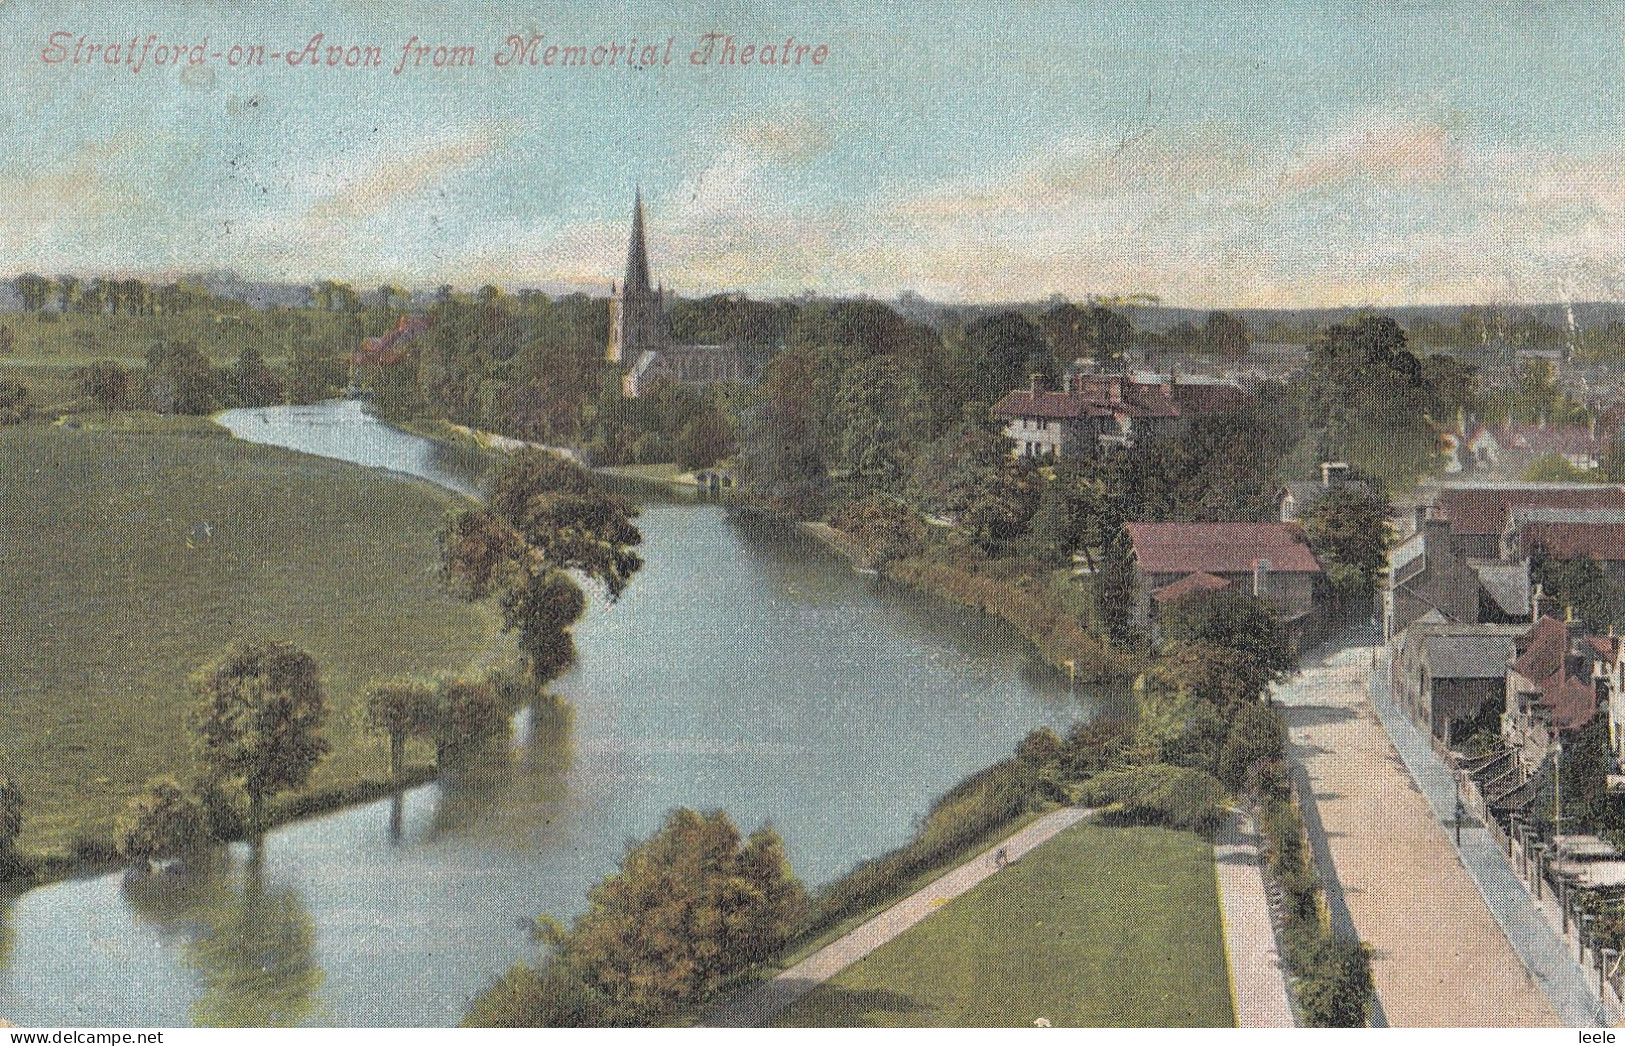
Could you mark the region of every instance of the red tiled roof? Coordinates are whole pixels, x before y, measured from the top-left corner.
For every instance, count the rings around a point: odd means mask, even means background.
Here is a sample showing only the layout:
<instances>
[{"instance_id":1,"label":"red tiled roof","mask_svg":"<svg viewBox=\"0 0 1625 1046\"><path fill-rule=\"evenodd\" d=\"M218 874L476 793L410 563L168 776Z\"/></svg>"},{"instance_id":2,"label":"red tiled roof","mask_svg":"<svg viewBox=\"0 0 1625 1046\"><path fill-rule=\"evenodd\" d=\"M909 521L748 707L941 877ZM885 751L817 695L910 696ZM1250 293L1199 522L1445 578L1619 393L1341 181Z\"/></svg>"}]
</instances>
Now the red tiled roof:
<instances>
[{"instance_id":1,"label":"red tiled roof","mask_svg":"<svg viewBox=\"0 0 1625 1046\"><path fill-rule=\"evenodd\" d=\"M1434 504L1458 534L1488 535L1501 533L1507 524L1509 512L1515 508L1608 508L1625 509L1625 488L1611 485L1555 486L1522 485L1505 487L1438 487Z\"/></svg>"},{"instance_id":2,"label":"red tiled roof","mask_svg":"<svg viewBox=\"0 0 1625 1046\"><path fill-rule=\"evenodd\" d=\"M1520 674L1530 680L1544 680L1563 670L1569 646L1569 633L1566 623L1550 616L1542 616L1525 636L1515 642L1519 657L1512 667Z\"/></svg>"},{"instance_id":3,"label":"red tiled roof","mask_svg":"<svg viewBox=\"0 0 1625 1046\"><path fill-rule=\"evenodd\" d=\"M1598 703L1595 686L1575 676L1560 672L1549 678L1542 685L1541 702L1552 709L1552 725L1559 730L1572 730L1585 726L1595 717Z\"/></svg>"},{"instance_id":4,"label":"red tiled roof","mask_svg":"<svg viewBox=\"0 0 1625 1046\"><path fill-rule=\"evenodd\" d=\"M1223 522L1215 523L1131 523L1126 526L1139 566L1149 574L1177 573L1241 574L1252 571L1257 560L1268 560L1271 573L1321 573L1321 567L1296 524Z\"/></svg>"},{"instance_id":5,"label":"red tiled roof","mask_svg":"<svg viewBox=\"0 0 1625 1046\"><path fill-rule=\"evenodd\" d=\"M1096 375L1076 377L1068 391L1015 390L1002 397L993 410L1000 417L1083 418L1088 417L1171 418L1215 413L1238 405L1246 399L1246 393L1238 387L1220 384L1143 383L1123 378ZM1114 384L1120 390L1115 400L1112 395Z\"/></svg>"},{"instance_id":6,"label":"red tiled roof","mask_svg":"<svg viewBox=\"0 0 1625 1046\"><path fill-rule=\"evenodd\" d=\"M352 357L353 363L388 365L401 362L405 357L405 346L429 329L431 322L427 316L421 315L402 316L394 328L381 337L364 339L361 346Z\"/></svg>"},{"instance_id":7,"label":"red tiled roof","mask_svg":"<svg viewBox=\"0 0 1625 1046\"><path fill-rule=\"evenodd\" d=\"M1231 582L1209 573L1195 572L1150 593L1151 598L1160 603L1172 602L1185 596L1201 592L1219 591L1230 587Z\"/></svg>"},{"instance_id":8,"label":"red tiled roof","mask_svg":"<svg viewBox=\"0 0 1625 1046\"><path fill-rule=\"evenodd\" d=\"M1074 418L1107 416L1110 412L1088 397L1072 393L1045 391L1034 391L1023 389L1007 393L994 408L995 414L1002 417Z\"/></svg>"},{"instance_id":9,"label":"red tiled roof","mask_svg":"<svg viewBox=\"0 0 1625 1046\"><path fill-rule=\"evenodd\" d=\"M1625 526L1618 524L1606 524L1575 522L1527 522L1522 525L1520 547L1526 557L1537 548L1544 549L1549 555L1562 559L1588 558L1596 560L1614 562L1625 561Z\"/></svg>"},{"instance_id":10,"label":"red tiled roof","mask_svg":"<svg viewBox=\"0 0 1625 1046\"><path fill-rule=\"evenodd\" d=\"M1586 426L1545 426L1534 424L1522 424L1509 422L1500 429L1499 436L1506 446L1538 453L1580 454L1598 454L1605 444Z\"/></svg>"}]
</instances>

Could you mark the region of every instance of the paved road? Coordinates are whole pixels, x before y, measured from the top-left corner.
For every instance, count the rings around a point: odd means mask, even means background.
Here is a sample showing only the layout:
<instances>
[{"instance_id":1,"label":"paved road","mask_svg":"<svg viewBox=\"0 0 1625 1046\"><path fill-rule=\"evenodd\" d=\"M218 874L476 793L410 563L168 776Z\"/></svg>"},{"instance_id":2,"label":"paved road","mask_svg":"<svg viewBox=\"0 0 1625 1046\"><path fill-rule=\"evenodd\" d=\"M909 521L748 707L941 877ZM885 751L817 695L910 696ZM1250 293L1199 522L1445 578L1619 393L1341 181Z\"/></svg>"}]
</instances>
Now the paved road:
<instances>
[{"instance_id":1,"label":"paved road","mask_svg":"<svg viewBox=\"0 0 1625 1046\"><path fill-rule=\"evenodd\" d=\"M1532 977L1453 848L1428 799L1417 788L1379 720L1367 692L1371 677L1371 648L1338 650L1321 663L1313 663L1276 693L1288 721L1293 757L1307 786L1304 817L1335 925L1350 927L1374 949L1373 968L1380 1010L1375 1021L1401 1027L1511 1027L1560 1025L1569 1014L1553 1006L1542 983Z\"/></svg>"},{"instance_id":2,"label":"paved road","mask_svg":"<svg viewBox=\"0 0 1625 1046\"><path fill-rule=\"evenodd\" d=\"M1053 811L946 874L765 983L727 1001L706 1017L706 1027L763 1027L797 999L930 915L944 904L968 891L999 869L994 854L1003 848L1008 861L1016 861L1035 847L1089 816L1094 811L1076 807L1068 807Z\"/></svg>"},{"instance_id":3,"label":"paved road","mask_svg":"<svg viewBox=\"0 0 1625 1046\"><path fill-rule=\"evenodd\" d=\"M1593 981L1581 970L1569 950L1535 906L1534 901L1480 821L1463 822L1458 857L1511 944L1542 989L1564 1024L1571 1027L1595 1027L1609 1022L1601 1015ZM1391 698L1385 659L1380 658L1370 681L1373 706L1389 737L1439 823L1454 833L1455 777L1433 749L1426 734L1407 717ZM1356 648L1368 659L1371 648Z\"/></svg>"},{"instance_id":4,"label":"paved road","mask_svg":"<svg viewBox=\"0 0 1625 1046\"><path fill-rule=\"evenodd\" d=\"M1296 1026L1284 966L1279 954L1266 895L1258 836L1250 819L1238 815L1229 822L1216 841L1214 849L1215 868L1237 1028L1284 1028Z\"/></svg>"}]
</instances>

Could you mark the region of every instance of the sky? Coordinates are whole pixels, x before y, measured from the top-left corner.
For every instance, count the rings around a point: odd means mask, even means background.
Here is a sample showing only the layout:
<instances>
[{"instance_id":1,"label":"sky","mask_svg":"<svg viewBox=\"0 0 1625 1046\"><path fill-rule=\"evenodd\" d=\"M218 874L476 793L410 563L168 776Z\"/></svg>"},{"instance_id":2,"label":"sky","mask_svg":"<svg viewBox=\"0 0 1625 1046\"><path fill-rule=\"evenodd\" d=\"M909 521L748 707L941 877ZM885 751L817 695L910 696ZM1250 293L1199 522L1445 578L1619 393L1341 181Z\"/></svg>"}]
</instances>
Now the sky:
<instances>
[{"instance_id":1,"label":"sky","mask_svg":"<svg viewBox=\"0 0 1625 1046\"><path fill-rule=\"evenodd\" d=\"M653 276L680 293L919 295L948 302L1147 295L1191 308L1446 304L1625 299L1625 6L1608 3L1066 3L597 2L431 5L414 0L100 5L0 0L0 271L163 276L225 268L251 279L603 288L623 270L633 191L643 189ZM551 45L671 44L672 64L569 67L495 63L511 35ZM827 45L823 64L724 66L688 60L708 32L749 44ZM318 32L320 49L377 46L377 67L232 63L233 46L301 55ZM472 65L433 65L440 48L472 47ZM160 43L201 63L155 64ZM138 72L127 51L154 36Z\"/></svg>"}]
</instances>

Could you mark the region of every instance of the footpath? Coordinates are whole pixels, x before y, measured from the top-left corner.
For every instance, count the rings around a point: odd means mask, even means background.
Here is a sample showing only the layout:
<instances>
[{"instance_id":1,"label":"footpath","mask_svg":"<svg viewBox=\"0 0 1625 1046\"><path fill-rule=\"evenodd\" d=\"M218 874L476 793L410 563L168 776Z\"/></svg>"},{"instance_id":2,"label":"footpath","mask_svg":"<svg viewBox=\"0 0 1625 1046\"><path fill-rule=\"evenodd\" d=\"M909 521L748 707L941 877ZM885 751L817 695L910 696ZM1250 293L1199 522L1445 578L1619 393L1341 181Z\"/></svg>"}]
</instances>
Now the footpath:
<instances>
[{"instance_id":1,"label":"footpath","mask_svg":"<svg viewBox=\"0 0 1625 1046\"><path fill-rule=\"evenodd\" d=\"M930 883L768 981L744 991L714 1009L702 1024L708 1027L764 1027L797 1000L991 876L1066 829L1093 815L1093 810L1069 806L1051 812ZM1293 1013L1268 907L1258 837L1250 821L1239 816L1231 821L1214 844L1215 869L1237 1027L1277 1028L1294 1026Z\"/></svg>"},{"instance_id":2,"label":"footpath","mask_svg":"<svg viewBox=\"0 0 1625 1046\"><path fill-rule=\"evenodd\" d=\"M1372 1023L1403 1027L1519 1027L1593 1022L1571 990L1580 971L1559 949L1539 947L1540 925L1524 893L1525 920L1511 918L1517 896L1497 895L1496 913L1456 852L1438 814L1437 797L1419 790L1399 749L1392 743L1369 693L1373 676L1371 647L1348 647L1333 652L1273 691L1288 723L1291 755L1299 769L1304 819L1335 927L1354 932L1371 947L1378 1007ZM1453 789L1446 783L1448 809L1453 815Z\"/></svg>"}]
</instances>

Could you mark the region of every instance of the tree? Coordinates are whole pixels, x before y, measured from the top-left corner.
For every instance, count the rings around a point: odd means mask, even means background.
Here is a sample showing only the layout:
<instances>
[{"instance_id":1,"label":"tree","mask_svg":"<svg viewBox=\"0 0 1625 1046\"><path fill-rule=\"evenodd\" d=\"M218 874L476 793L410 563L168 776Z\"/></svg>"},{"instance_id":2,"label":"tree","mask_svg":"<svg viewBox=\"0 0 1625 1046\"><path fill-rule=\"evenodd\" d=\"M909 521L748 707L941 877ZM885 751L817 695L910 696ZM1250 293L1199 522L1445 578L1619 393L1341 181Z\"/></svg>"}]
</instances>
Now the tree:
<instances>
[{"instance_id":1,"label":"tree","mask_svg":"<svg viewBox=\"0 0 1625 1046\"><path fill-rule=\"evenodd\" d=\"M1338 489L1326 493L1302 514L1300 522L1309 545L1325 567L1331 584L1341 592L1370 595L1386 573L1389 548L1393 539L1385 508L1374 497L1354 490Z\"/></svg>"},{"instance_id":2,"label":"tree","mask_svg":"<svg viewBox=\"0 0 1625 1046\"><path fill-rule=\"evenodd\" d=\"M193 415L207 414L215 409L222 390L219 378L207 357L194 344L187 342L159 341L150 346L146 353L148 394L154 408L160 412Z\"/></svg>"},{"instance_id":3,"label":"tree","mask_svg":"<svg viewBox=\"0 0 1625 1046\"><path fill-rule=\"evenodd\" d=\"M16 292L21 299L25 311L36 312L43 310L52 295L53 285L51 279L32 273L26 273L15 278L13 285Z\"/></svg>"},{"instance_id":4,"label":"tree","mask_svg":"<svg viewBox=\"0 0 1625 1046\"><path fill-rule=\"evenodd\" d=\"M15 877L25 871L17 852L17 843L23 830L25 801L21 790L10 777L0 777L0 880Z\"/></svg>"},{"instance_id":5,"label":"tree","mask_svg":"<svg viewBox=\"0 0 1625 1046\"><path fill-rule=\"evenodd\" d=\"M650 1018L705 999L730 977L774 955L808 911L806 895L785 861L782 842L769 827L757 831L742 846L739 833L725 813L703 814L677 809L654 837L629 849L618 870L589 893L589 908L567 932L554 925L546 932L560 962L579 976L583 984L631 1013Z\"/></svg>"},{"instance_id":6,"label":"tree","mask_svg":"<svg viewBox=\"0 0 1625 1046\"><path fill-rule=\"evenodd\" d=\"M550 682L574 662L575 653L570 630L585 610L585 597L570 575L571 571L601 585L611 602L618 598L643 561L633 550L642 538L632 521L636 511L623 499L597 488L586 470L559 455L528 450L510 458L496 478L488 506L460 512L441 535L443 572L467 599L483 599L495 593L503 611L505 629L516 633L538 687Z\"/></svg>"},{"instance_id":7,"label":"tree","mask_svg":"<svg viewBox=\"0 0 1625 1046\"><path fill-rule=\"evenodd\" d=\"M1207 351L1224 356L1240 356L1245 354L1250 346L1250 334L1245 322L1227 312L1213 311L1208 313L1202 335L1202 342Z\"/></svg>"},{"instance_id":8,"label":"tree","mask_svg":"<svg viewBox=\"0 0 1625 1046\"><path fill-rule=\"evenodd\" d=\"M1008 452L1008 441L989 423L984 406L975 403L967 405L961 425L924 449L910 479L909 498L926 513L948 517L984 552L991 552L1021 537L1039 502L1041 476L1029 459L1014 459Z\"/></svg>"},{"instance_id":9,"label":"tree","mask_svg":"<svg viewBox=\"0 0 1625 1046\"><path fill-rule=\"evenodd\" d=\"M410 737L431 735L434 731L438 720L438 708L435 690L431 684L414 679L399 678L372 683L367 689L363 711L365 725L371 730L385 735L389 741L389 776L397 779L403 767L405 744Z\"/></svg>"},{"instance_id":10,"label":"tree","mask_svg":"<svg viewBox=\"0 0 1625 1046\"><path fill-rule=\"evenodd\" d=\"M283 383L266 364L258 348L253 345L244 345L236 362L225 378L230 398L237 405L247 407L267 406L281 401L284 394Z\"/></svg>"},{"instance_id":11,"label":"tree","mask_svg":"<svg viewBox=\"0 0 1625 1046\"><path fill-rule=\"evenodd\" d=\"M1051 380L1057 375L1057 364L1041 331L1029 318L1019 312L1004 310L972 322L965 327L964 344L971 377L971 398L991 405L1011 389L1027 387L1032 373Z\"/></svg>"},{"instance_id":12,"label":"tree","mask_svg":"<svg viewBox=\"0 0 1625 1046\"><path fill-rule=\"evenodd\" d=\"M111 411L127 404L133 388L133 380L129 370L117 362L106 360L99 360L75 371L75 382L81 394L90 398L104 411Z\"/></svg>"},{"instance_id":13,"label":"tree","mask_svg":"<svg viewBox=\"0 0 1625 1046\"><path fill-rule=\"evenodd\" d=\"M280 792L302 787L330 747L322 732L327 706L316 661L310 654L283 641L237 646L218 661L199 670L191 679L192 690L203 700L191 719L200 755L209 779L240 784L249 801L249 823L256 831L262 826L265 801Z\"/></svg>"},{"instance_id":14,"label":"tree","mask_svg":"<svg viewBox=\"0 0 1625 1046\"><path fill-rule=\"evenodd\" d=\"M1105 624L1108 638L1116 642L1122 642L1131 638L1134 630L1135 576L1132 544L1125 529L1119 527L1108 543L1103 558L1097 593L1097 618Z\"/></svg>"},{"instance_id":15,"label":"tree","mask_svg":"<svg viewBox=\"0 0 1625 1046\"><path fill-rule=\"evenodd\" d=\"M435 723L434 728L438 765L463 756L506 730L507 717L497 698L494 688L486 682L455 678L441 680L435 691Z\"/></svg>"},{"instance_id":16,"label":"tree","mask_svg":"<svg viewBox=\"0 0 1625 1046\"><path fill-rule=\"evenodd\" d=\"M144 793L130 800L121 823L121 852L133 859L146 860L186 854L209 840L208 819L202 803L171 777L150 780Z\"/></svg>"},{"instance_id":17,"label":"tree","mask_svg":"<svg viewBox=\"0 0 1625 1046\"><path fill-rule=\"evenodd\" d=\"M1210 593L1194 593L1167 604L1161 611L1159 621L1164 638L1171 642L1200 642L1245 654L1250 658L1260 677L1268 681L1283 677L1296 667L1296 656L1272 609L1256 597L1235 591L1221 591Z\"/></svg>"},{"instance_id":18,"label":"tree","mask_svg":"<svg viewBox=\"0 0 1625 1046\"><path fill-rule=\"evenodd\" d=\"M918 388L890 356L873 356L855 363L842 374L833 422L836 434L835 467L862 491L898 492L907 470L910 442L924 426L924 412Z\"/></svg>"}]
</instances>

